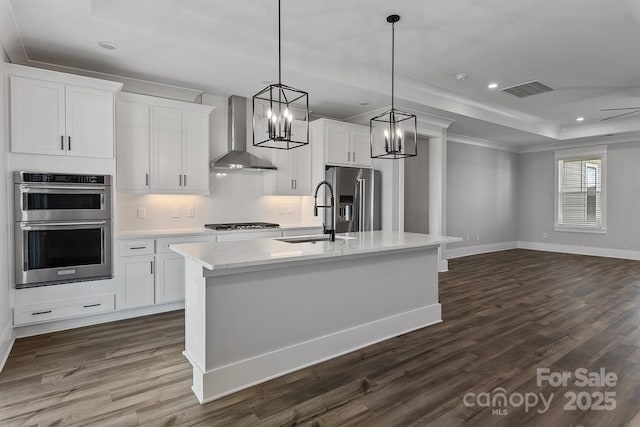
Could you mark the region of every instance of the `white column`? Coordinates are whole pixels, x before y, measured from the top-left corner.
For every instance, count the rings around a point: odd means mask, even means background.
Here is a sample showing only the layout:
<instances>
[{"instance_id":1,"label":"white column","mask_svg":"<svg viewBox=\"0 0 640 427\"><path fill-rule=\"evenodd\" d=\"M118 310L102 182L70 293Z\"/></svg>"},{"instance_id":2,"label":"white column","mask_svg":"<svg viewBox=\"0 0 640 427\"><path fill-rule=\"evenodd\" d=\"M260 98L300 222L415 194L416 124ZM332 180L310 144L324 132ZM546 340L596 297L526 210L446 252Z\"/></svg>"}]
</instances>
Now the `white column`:
<instances>
[{"instance_id":1,"label":"white column","mask_svg":"<svg viewBox=\"0 0 640 427\"><path fill-rule=\"evenodd\" d=\"M447 172L446 143L446 130L442 130L442 136L429 138L429 234L446 235L446 176ZM444 258L445 246L444 244L438 249L439 267L439 271L448 271L448 262Z\"/></svg>"}]
</instances>

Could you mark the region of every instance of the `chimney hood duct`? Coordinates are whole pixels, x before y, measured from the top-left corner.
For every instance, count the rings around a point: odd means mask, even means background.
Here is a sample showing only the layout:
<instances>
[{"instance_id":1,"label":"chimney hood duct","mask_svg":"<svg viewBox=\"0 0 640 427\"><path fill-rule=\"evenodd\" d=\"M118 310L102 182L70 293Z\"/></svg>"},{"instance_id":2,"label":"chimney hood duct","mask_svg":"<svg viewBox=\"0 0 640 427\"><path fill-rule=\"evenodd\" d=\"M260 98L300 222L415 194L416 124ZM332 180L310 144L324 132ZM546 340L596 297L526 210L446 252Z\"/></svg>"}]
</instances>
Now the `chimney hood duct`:
<instances>
[{"instance_id":1,"label":"chimney hood duct","mask_svg":"<svg viewBox=\"0 0 640 427\"><path fill-rule=\"evenodd\" d=\"M229 98L228 119L228 144L229 152L217 159L211 162L211 169L218 170L238 170L255 171L278 170L271 162L261 159L246 151L247 131L247 99L240 96L232 96Z\"/></svg>"}]
</instances>

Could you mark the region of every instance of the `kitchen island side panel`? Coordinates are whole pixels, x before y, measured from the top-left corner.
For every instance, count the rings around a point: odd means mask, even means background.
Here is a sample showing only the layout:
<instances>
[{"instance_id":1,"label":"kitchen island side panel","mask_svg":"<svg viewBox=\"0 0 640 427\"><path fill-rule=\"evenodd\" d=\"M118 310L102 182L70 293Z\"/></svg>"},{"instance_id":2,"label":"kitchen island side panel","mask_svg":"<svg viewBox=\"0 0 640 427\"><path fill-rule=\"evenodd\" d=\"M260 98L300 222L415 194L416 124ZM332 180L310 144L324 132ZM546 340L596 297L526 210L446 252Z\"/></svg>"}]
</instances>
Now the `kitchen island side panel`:
<instances>
[{"instance_id":1,"label":"kitchen island side panel","mask_svg":"<svg viewBox=\"0 0 640 427\"><path fill-rule=\"evenodd\" d=\"M187 296L187 328L200 331L194 334L187 331L187 356L203 370L194 369L194 390L201 401L208 401L264 381L398 335L441 321L441 310L438 302L437 247L428 247L411 251L379 253L366 258L344 259L308 265L211 277L206 278L205 301L194 301L196 307L206 306L204 324L194 325L194 321L203 321L200 315L189 313L190 304ZM204 337L205 343L191 344L189 340ZM194 277L187 286L203 286ZM206 353L204 366L197 361ZM198 294L188 289L187 294L197 298ZM198 351L199 355L190 356L190 351Z\"/></svg>"}]
</instances>

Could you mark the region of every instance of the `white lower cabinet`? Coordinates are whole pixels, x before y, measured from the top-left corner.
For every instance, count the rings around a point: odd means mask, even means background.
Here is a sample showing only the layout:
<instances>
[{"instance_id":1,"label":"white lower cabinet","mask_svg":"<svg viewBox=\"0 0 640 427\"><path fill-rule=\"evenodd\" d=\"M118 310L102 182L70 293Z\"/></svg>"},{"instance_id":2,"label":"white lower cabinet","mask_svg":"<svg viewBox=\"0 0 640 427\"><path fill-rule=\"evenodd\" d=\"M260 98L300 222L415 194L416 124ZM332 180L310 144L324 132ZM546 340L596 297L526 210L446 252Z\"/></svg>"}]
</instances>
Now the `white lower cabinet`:
<instances>
[{"instance_id":1,"label":"white lower cabinet","mask_svg":"<svg viewBox=\"0 0 640 427\"><path fill-rule=\"evenodd\" d=\"M111 294L63 299L14 307L14 325L18 326L64 319L107 312L114 310L114 296L112 292Z\"/></svg>"},{"instance_id":2,"label":"white lower cabinet","mask_svg":"<svg viewBox=\"0 0 640 427\"><path fill-rule=\"evenodd\" d=\"M118 309L126 309L140 307L154 304L154 256L150 255L144 256L126 256L120 257L120 261L118 281Z\"/></svg>"},{"instance_id":3,"label":"white lower cabinet","mask_svg":"<svg viewBox=\"0 0 640 427\"><path fill-rule=\"evenodd\" d=\"M181 255L175 254L161 254L156 256L155 296L155 303L159 304L180 301L184 300L184 282L185 276L184 259Z\"/></svg>"}]
</instances>

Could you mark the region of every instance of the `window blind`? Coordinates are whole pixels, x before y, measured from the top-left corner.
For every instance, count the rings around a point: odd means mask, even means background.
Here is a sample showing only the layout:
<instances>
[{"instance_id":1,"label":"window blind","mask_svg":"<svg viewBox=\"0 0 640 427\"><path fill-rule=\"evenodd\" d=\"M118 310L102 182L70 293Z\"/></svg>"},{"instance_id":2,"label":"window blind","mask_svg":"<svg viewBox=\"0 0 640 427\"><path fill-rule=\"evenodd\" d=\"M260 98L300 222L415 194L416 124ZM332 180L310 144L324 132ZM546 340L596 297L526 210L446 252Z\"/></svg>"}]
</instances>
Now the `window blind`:
<instances>
[{"instance_id":1,"label":"window blind","mask_svg":"<svg viewBox=\"0 0 640 427\"><path fill-rule=\"evenodd\" d=\"M590 158L588 159L566 160L559 160L558 169L559 176L558 201L558 225L564 226L591 227L595 228L602 227L602 158Z\"/></svg>"}]
</instances>

